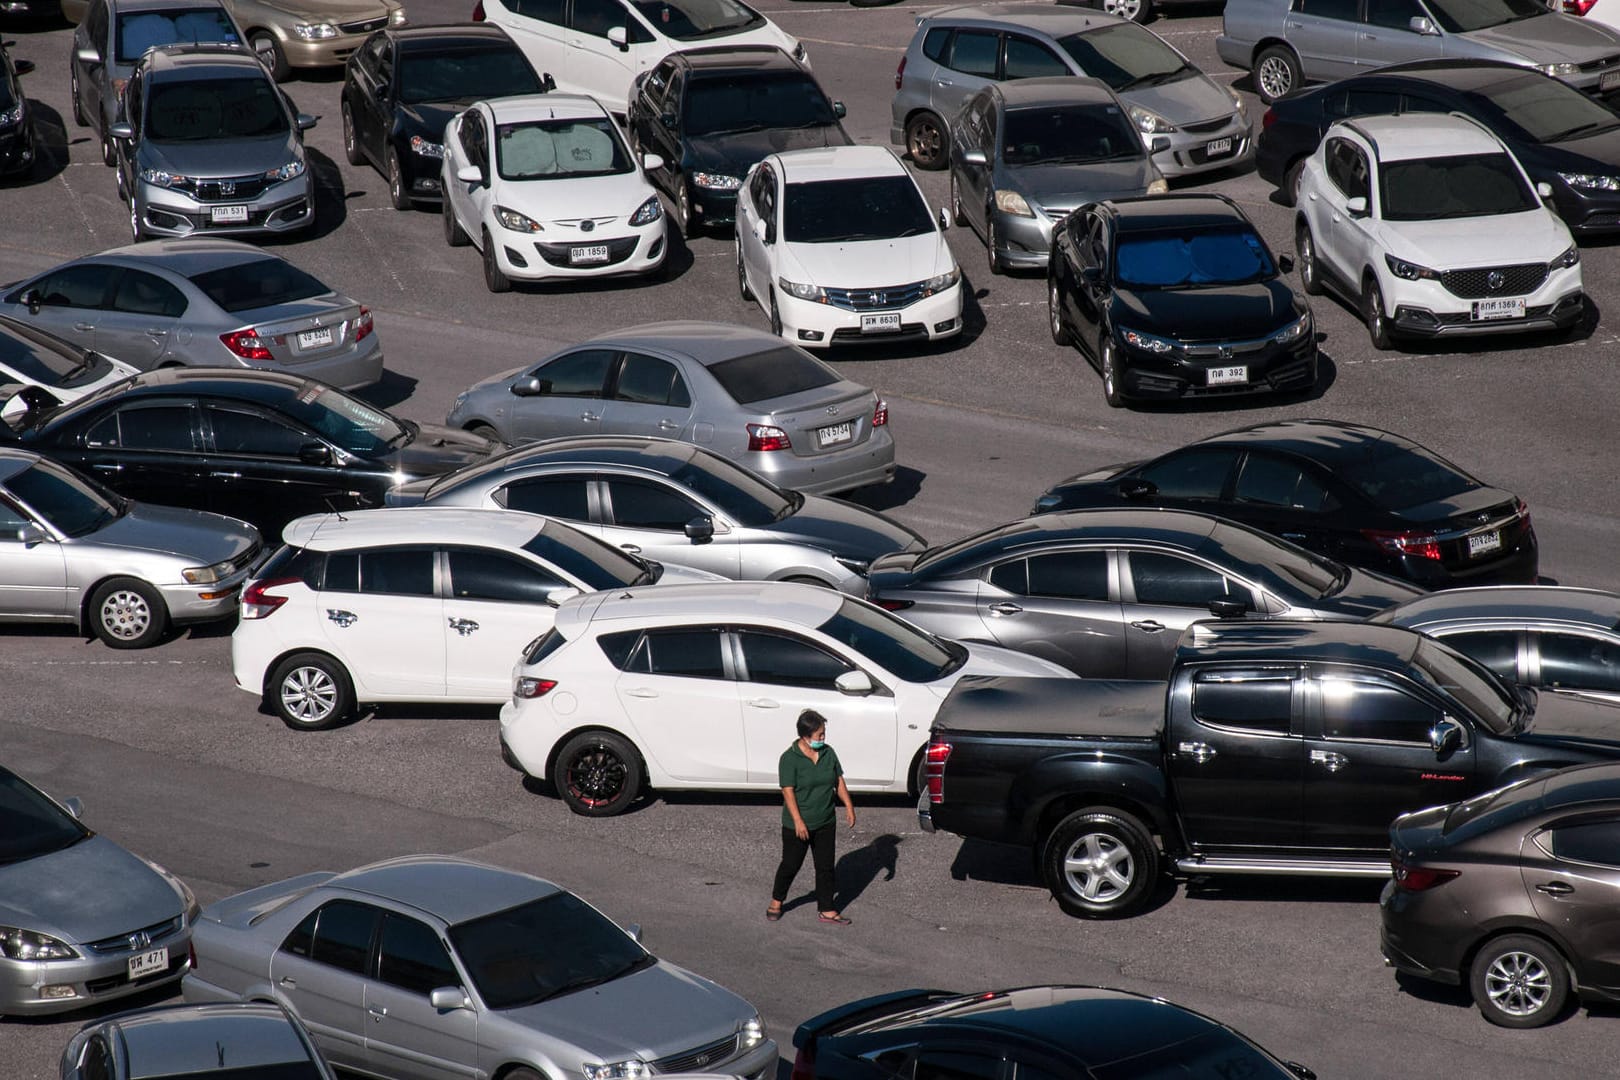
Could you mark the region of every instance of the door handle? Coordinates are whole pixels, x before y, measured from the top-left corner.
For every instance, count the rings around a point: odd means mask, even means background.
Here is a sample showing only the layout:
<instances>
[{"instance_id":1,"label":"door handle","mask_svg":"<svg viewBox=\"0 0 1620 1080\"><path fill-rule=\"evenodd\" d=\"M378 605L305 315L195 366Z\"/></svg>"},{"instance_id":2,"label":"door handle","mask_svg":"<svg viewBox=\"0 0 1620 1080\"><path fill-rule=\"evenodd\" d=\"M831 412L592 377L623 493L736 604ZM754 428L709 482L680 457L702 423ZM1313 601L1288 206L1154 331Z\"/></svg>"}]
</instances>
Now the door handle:
<instances>
[{"instance_id":1,"label":"door handle","mask_svg":"<svg viewBox=\"0 0 1620 1080\"><path fill-rule=\"evenodd\" d=\"M1374 41L1377 40L1376 36L1366 32L1362 32L1357 35L1362 40Z\"/></svg>"},{"instance_id":2,"label":"door handle","mask_svg":"<svg viewBox=\"0 0 1620 1080\"><path fill-rule=\"evenodd\" d=\"M937 79L937 85L943 87L948 87L953 85L953 81L946 79Z\"/></svg>"},{"instance_id":3,"label":"door handle","mask_svg":"<svg viewBox=\"0 0 1620 1080\"><path fill-rule=\"evenodd\" d=\"M774 709L780 707L779 702L773 699L765 698L757 698L746 702L749 706L762 709Z\"/></svg>"},{"instance_id":4,"label":"door handle","mask_svg":"<svg viewBox=\"0 0 1620 1080\"><path fill-rule=\"evenodd\" d=\"M144 332L148 335L154 337L165 337L168 331L162 328L147 328Z\"/></svg>"},{"instance_id":5,"label":"door handle","mask_svg":"<svg viewBox=\"0 0 1620 1080\"><path fill-rule=\"evenodd\" d=\"M631 554L640 554L642 550L641 547L635 544L627 544L629 543L620 545L621 549Z\"/></svg>"},{"instance_id":6,"label":"door handle","mask_svg":"<svg viewBox=\"0 0 1620 1080\"><path fill-rule=\"evenodd\" d=\"M385 1007L380 1008L372 1005L368 1010L369 1015L373 1018L373 1020L379 1022L386 1017L387 1011Z\"/></svg>"},{"instance_id":7,"label":"door handle","mask_svg":"<svg viewBox=\"0 0 1620 1080\"><path fill-rule=\"evenodd\" d=\"M1340 222L1341 218L1339 214L1335 212L1331 214L1331 222L1336 223Z\"/></svg>"},{"instance_id":8,"label":"door handle","mask_svg":"<svg viewBox=\"0 0 1620 1080\"><path fill-rule=\"evenodd\" d=\"M480 624L473 620L454 617L449 617L448 625L460 635L465 637L478 630Z\"/></svg>"},{"instance_id":9,"label":"door handle","mask_svg":"<svg viewBox=\"0 0 1620 1080\"><path fill-rule=\"evenodd\" d=\"M1306 538L1306 534L1295 532L1284 532L1279 535L1283 538L1288 540L1297 542L1302 541Z\"/></svg>"},{"instance_id":10,"label":"door handle","mask_svg":"<svg viewBox=\"0 0 1620 1080\"><path fill-rule=\"evenodd\" d=\"M357 621L357 614L341 609L327 609L326 614L329 620L345 629Z\"/></svg>"},{"instance_id":11,"label":"door handle","mask_svg":"<svg viewBox=\"0 0 1620 1080\"><path fill-rule=\"evenodd\" d=\"M990 605L989 610L994 614L1000 616L1008 616L1015 615L1023 611L1022 607L1013 602L998 602Z\"/></svg>"},{"instance_id":12,"label":"door handle","mask_svg":"<svg viewBox=\"0 0 1620 1080\"><path fill-rule=\"evenodd\" d=\"M1148 633L1159 633L1165 629L1165 625L1155 620L1150 619L1144 620L1132 621L1131 626Z\"/></svg>"},{"instance_id":13,"label":"door handle","mask_svg":"<svg viewBox=\"0 0 1620 1080\"><path fill-rule=\"evenodd\" d=\"M1319 197L1316 192L1310 192L1308 196L1310 201L1318 201Z\"/></svg>"},{"instance_id":14,"label":"door handle","mask_svg":"<svg viewBox=\"0 0 1620 1080\"><path fill-rule=\"evenodd\" d=\"M1289 29L1299 29L1301 25L1298 21L1290 20L1285 20L1285 27Z\"/></svg>"},{"instance_id":15,"label":"door handle","mask_svg":"<svg viewBox=\"0 0 1620 1080\"><path fill-rule=\"evenodd\" d=\"M114 473L122 471L124 467L120 464L114 463L96 463L91 466L95 471Z\"/></svg>"},{"instance_id":16,"label":"door handle","mask_svg":"<svg viewBox=\"0 0 1620 1080\"><path fill-rule=\"evenodd\" d=\"M240 472L230 471L211 471L209 475L213 478L224 479L237 479L241 478Z\"/></svg>"},{"instance_id":17,"label":"door handle","mask_svg":"<svg viewBox=\"0 0 1620 1080\"><path fill-rule=\"evenodd\" d=\"M639 687L630 688L625 691L626 696L647 699L657 698L659 695L657 691L649 688Z\"/></svg>"},{"instance_id":18,"label":"door handle","mask_svg":"<svg viewBox=\"0 0 1620 1080\"><path fill-rule=\"evenodd\" d=\"M595 422L600 420L600 414L596 414L585 412L580 415L580 420L588 422Z\"/></svg>"},{"instance_id":19,"label":"door handle","mask_svg":"<svg viewBox=\"0 0 1620 1080\"><path fill-rule=\"evenodd\" d=\"M1218 755L1215 748L1203 742L1181 742L1178 746L1178 752L1190 757L1199 764L1206 763Z\"/></svg>"},{"instance_id":20,"label":"door handle","mask_svg":"<svg viewBox=\"0 0 1620 1080\"><path fill-rule=\"evenodd\" d=\"M1550 882L1534 886L1538 891L1551 896L1568 896L1575 891L1574 887L1564 882Z\"/></svg>"},{"instance_id":21,"label":"door handle","mask_svg":"<svg viewBox=\"0 0 1620 1080\"><path fill-rule=\"evenodd\" d=\"M83 332L89 332L95 330L95 324L81 323L74 323L74 329Z\"/></svg>"},{"instance_id":22,"label":"door handle","mask_svg":"<svg viewBox=\"0 0 1620 1080\"><path fill-rule=\"evenodd\" d=\"M1314 750L1309 753L1312 764L1319 764L1325 767L1330 773L1342 770L1350 763L1350 759L1344 755L1329 751Z\"/></svg>"},{"instance_id":23,"label":"door handle","mask_svg":"<svg viewBox=\"0 0 1620 1080\"><path fill-rule=\"evenodd\" d=\"M657 426L662 430L670 431L679 430L682 425L677 422L665 419L666 420L660 420Z\"/></svg>"},{"instance_id":24,"label":"door handle","mask_svg":"<svg viewBox=\"0 0 1620 1080\"><path fill-rule=\"evenodd\" d=\"M291 977L283 976L278 981L278 985L291 989L297 986L296 980Z\"/></svg>"}]
</instances>

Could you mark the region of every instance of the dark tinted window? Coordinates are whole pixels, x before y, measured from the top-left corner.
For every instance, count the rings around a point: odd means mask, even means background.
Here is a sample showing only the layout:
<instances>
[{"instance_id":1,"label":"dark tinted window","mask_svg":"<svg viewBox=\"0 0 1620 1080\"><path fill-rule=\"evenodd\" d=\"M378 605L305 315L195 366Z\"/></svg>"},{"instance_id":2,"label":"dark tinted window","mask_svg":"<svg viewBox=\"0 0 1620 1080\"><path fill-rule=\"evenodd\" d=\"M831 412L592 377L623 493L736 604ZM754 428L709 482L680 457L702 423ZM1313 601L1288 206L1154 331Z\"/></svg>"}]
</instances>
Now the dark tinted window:
<instances>
[{"instance_id":1,"label":"dark tinted window","mask_svg":"<svg viewBox=\"0 0 1620 1080\"><path fill-rule=\"evenodd\" d=\"M367 905L346 901L335 901L321 907L309 956L312 960L358 974L365 974L371 943L380 912Z\"/></svg>"},{"instance_id":2,"label":"dark tinted window","mask_svg":"<svg viewBox=\"0 0 1620 1080\"><path fill-rule=\"evenodd\" d=\"M11 494L62 533L75 537L95 532L114 520L125 506L123 500L92 481L49 461L43 460L9 478L6 483Z\"/></svg>"},{"instance_id":3,"label":"dark tinted window","mask_svg":"<svg viewBox=\"0 0 1620 1080\"><path fill-rule=\"evenodd\" d=\"M936 62L940 62L944 54L951 32L949 28L941 27L934 27L926 33L922 47L924 55Z\"/></svg>"},{"instance_id":4,"label":"dark tinted window","mask_svg":"<svg viewBox=\"0 0 1620 1080\"><path fill-rule=\"evenodd\" d=\"M648 631L627 665L626 670L657 674L704 678L723 678L722 635L718 628L697 628L699 629Z\"/></svg>"},{"instance_id":5,"label":"dark tinted window","mask_svg":"<svg viewBox=\"0 0 1620 1080\"><path fill-rule=\"evenodd\" d=\"M521 480L515 481L501 489L497 501L509 509L575 521L585 522L590 520L587 483L586 478L566 478Z\"/></svg>"},{"instance_id":6,"label":"dark tinted window","mask_svg":"<svg viewBox=\"0 0 1620 1080\"><path fill-rule=\"evenodd\" d=\"M327 591L344 592L359 592L359 553L354 551L332 553L326 556L323 589Z\"/></svg>"},{"instance_id":7,"label":"dark tinted window","mask_svg":"<svg viewBox=\"0 0 1620 1080\"><path fill-rule=\"evenodd\" d=\"M653 964L655 959L603 915L572 894L560 892L515 908L452 927L448 936L484 1002L492 1009L500 1010L536 1003L580 987L599 985Z\"/></svg>"},{"instance_id":8,"label":"dark tinted window","mask_svg":"<svg viewBox=\"0 0 1620 1080\"><path fill-rule=\"evenodd\" d=\"M1480 217L1531 211L1540 204L1511 158L1504 152L1480 154L1437 157L1383 163L1380 173L1380 213L1385 220L1418 221Z\"/></svg>"},{"instance_id":9,"label":"dark tinted window","mask_svg":"<svg viewBox=\"0 0 1620 1080\"><path fill-rule=\"evenodd\" d=\"M1479 486L1474 480L1443 459L1420 447L1391 447L1380 441L1364 453L1349 455L1331 464L1335 476L1382 509L1400 510L1446 499Z\"/></svg>"},{"instance_id":10,"label":"dark tinted window","mask_svg":"<svg viewBox=\"0 0 1620 1080\"><path fill-rule=\"evenodd\" d=\"M1100 551L1054 553L1032 556L1027 560L1028 572L1027 595L1080 600L1105 601L1109 599L1109 554Z\"/></svg>"},{"instance_id":11,"label":"dark tinted window","mask_svg":"<svg viewBox=\"0 0 1620 1080\"><path fill-rule=\"evenodd\" d=\"M598 635L597 642L611 663L618 668L625 669L632 654L641 637L640 630L631 630ZM532 665L538 661L532 653L527 662Z\"/></svg>"},{"instance_id":12,"label":"dark tinted window","mask_svg":"<svg viewBox=\"0 0 1620 1080\"><path fill-rule=\"evenodd\" d=\"M0 766L0 862L10 864L62 849L87 836L86 828L49 798L16 775Z\"/></svg>"},{"instance_id":13,"label":"dark tinted window","mask_svg":"<svg viewBox=\"0 0 1620 1080\"><path fill-rule=\"evenodd\" d=\"M115 1068L111 1051L105 1039L99 1035L90 1040L85 1049L81 1074L83 1080L115 1080Z\"/></svg>"},{"instance_id":14,"label":"dark tinted window","mask_svg":"<svg viewBox=\"0 0 1620 1080\"><path fill-rule=\"evenodd\" d=\"M1064 164L1082 165L1087 163L1139 158L1145 153L1141 138L1117 106L1067 105L1051 107L1024 107L1007 111L1000 141L1001 158L1008 165ZM1215 266L1221 265L1217 260L1199 259Z\"/></svg>"},{"instance_id":15,"label":"dark tinted window","mask_svg":"<svg viewBox=\"0 0 1620 1080\"><path fill-rule=\"evenodd\" d=\"M836 243L917 236L936 231L934 221L915 184L908 176L867 177L786 184L783 220L786 241L797 243Z\"/></svg>"},{"instance_id":16,"label":"dark tinted window","mask_svg":"<svg viewBox=\"0 0 1620 1080\"><path fill-rule=\"evenodd\" d=\"M963 646L937 638L881 609L850 599L843 602L838 613L817 628L824 634L855 652L867 657L878 666L909 682L926 682L941 678L960 667L967 657L967 651Z\"/></svg>"},{"instance_id":17,"label":"dark tinted window","mask_svg":"<svg viewBox=\"0 0 1620 1080\"><path fill-rule=\"evenodd\" d=\"M567 639L558 631L554 628L541 635L525 647L524 656L524 664L535 665L558 650L567 643Z\"/></svg>"},{"instance_id":18,"label":"dark tinted window","mask_svg":"<svg viewBox=\"0 0 1620 1080\"><path fill-rule=\"evenodd\" d=\"M435 595L434 578L435 550L424 548L392 548L361 551L361 592L372 594L431 596Z\"/></svg>"},{"instance_id":19,"label":"dark tinted window","mask_svg":"<svg viewBox=\"0 0 1620 1080\"><path fill-rule=\"evenodd\" d=\"M61 385L67 375L78 376L89 371L84 351L71 345L0 321L0 363L24 378L49 386ZM88 361L98 366L100 361Z\"/></svg>"},{"instance_id":20,"label":"dark tinted window","mask_svg":"<svg viewBox=\"0 0 1620 1080\"><path fill-rule=\"evenodd\" d=\"M733 0L632 0L636 9L665 36L684 41L721 37L758 27L764 23L763 17Z\"/></svg>"},{"instance_id":21,"label":"dark tinted window","mask_svg":"<svg viewBox=\"0 0 1620 1080\"><path fill-rule=\"evenodd\" d=\"M199 142L211 140L234 140L273 137L289 130L289 120L281 94L264 71L238 76L208 79L185 79L154 84L147 98L144 137L155 142Z\"/></svg>"},{"instance_id":22,"label":"dark tinted window","mask_svg":"<svg viewBox=\"0 0 1620 1080\"><path fill-rule=\"evenodd\" d=\"M280 422L255 413L210 407L209 414L216 451L223 454L240 454L261 456L296 457L304 444L314 441L309 435Z\"/></svg>"},{"instance_id":23,"label":"dark tinted window","mask_svg":"<svg viewBox=\"0 0 1620 1080\"><path fill-rule=\"evenodd\" d=\"M1366 0L1366 21L1374 26L1411 32L1410 20L1427 15L1415 0Z\"/></svg>"},{"instance_id":24,"label":"dark tinted window","mask_svg":"<svg viewBox=\"0 0 1620 1080\"><path fill-rule=\"evenodd\" d=\"M189 451L195 450L193 431L193 409L189 405L139 407L122 410L118 415L118 445L127 449Z\"/></svg>"},{"instance_id":25,"label":"dark tinted window","mask_svg":"<svg viewBox=\"0 0 1620 1080\"><path fill-rule=\"evenodd\" d=\"M1514 631L1472 631L1445 635L1442 640L1447 645L1472 658L1511 682L1519 682L1518 654L1519 634Z\"/></svg>"},{"instance_id":26,"label":"dark tinted window","mask_svg":"<svg viewBox=\"0 0 1620 1080\"><path fill-rule=\"evenodd\" d=\"M1356 117L1360 116L1390 114L1400 111L1401 95L1394 91L1360 88L1350 88L1325 96L1324 109L1327 115L1335 117Z\"/></svg>"},{"instance_id":27,"label":"dark tinted window","mask_svg":"<svg viewBox=\"0 0 1620 1080\"><path fill-rule=\"evenodd\" d=\"M1218 499L1222 493L1235 456L1234 451L1217 449L1198 449L1170 455L1146 466L1137 475L1157 486L1160 498L1187 499Z\"/></svg>"},{"instance_id":28,"label":"dark tinted window","mask_svg":"<svg viewBox=\"0 0 1620 1080\"><path fill-rule=\"evenodd\" d=\"M599 590L622 586L647 583L651 580L647 563L621 549L560 522L547 522L541 532L523 545L524 550L538 557L546 563L581 583L589 590Z\"/></svg>"},{"instance_id":29,"label":"dark tinted window","mask_svg":"<svg viewBox=\"0 0 1620 1080\"><path fill-rule=\"evenodd\" d=\"M791 637L759 631L739 631L749 682L832 690L838 677L852 668L849 664L820 648Z\"/></svg>"},{"instance_id":30,"label":"dark tinted window","mask_svg":"<svg viewBox=\"0 0 1620 1080\"><path fill-rule=\"evenodd\" d=\"M114 292L113 309L123 312L150 315L165 318L178 318L185 313L187 302L180 290L157 276L137 271L125 270Z\"/></svg>"},{"instance_id":31,"label":"dark tinted window","mask_svg":"<svg viewBox=\"0 0 1620 1080\"><path fill-rule=\"evenodd\" d=\"M837 124L837 119L826 96L813 78L802 72L778 73L707 74L689 82L684 99L684 127L687 135L703 135L777 128L807 128Z\"/></svg>"},{"instance_id":32,"label":"dark tinted window","mask_svg":"<svg viewBox=\"0 0 1620 1080\"><path fill-rule=\"evenodd\" d=\"M625 27L628 15L618 0L573 0L571 26L580 32L606 38L608 30L614 27Z\"/></svg>"},{"instance_id":33,"label":"dark tinted window","mask_svg":"<svg viewBox=\"0 0 1620 1080\"><path fill-rule=\"evenodd\" d=\"M1022 78L1067 76L1071 74L1068 68L1051 50L1041 43L1011 34L1006 40L1005 77L1010 80Z\"/></svg>"},{"instance_id":34,"label":"dark tinted window","mask_svg":"<svg viewBox=\"0 0 1620 1080\"><path fill-rule=\"evenodd\" d=\"M1061 38L1062 45L1084 74L1098 78L1116 91L1163 85L1198 75L1197 69L1188 65L1182 56L1155 34L1130 21L1109 23Z\"/></svg>"},{"instance_id":35,"label":"dark tinted window","mask_svg":"<svg viewBox=\"0 0 1620 1080\"><path fill-rule=\"evenodd\" d=\"M1382 684L1341 679L1322 679L1321 684L1322 733L1329 738L1385 741L1429 745L1431 730L1441 717L1437 709L1402 690Z\"/></svg>"},{"instance_id":36,"label":"dark tinted window","mask_svg":"<svg viewBox=\"0 0 1620 1080\"><path fill-rule=\"evenodd\" d=\"M1249 454L1237 480L1235 495L1236 501L1315 512L1333 508L1334 502L1325 488L1298 466L1286 460L1258 454Z\"/></svg>"},{"instance_id":37,"label":"dark tinted window","mask_svg":"<svg viewBox=\"0 0 1620 1080\"><path fill-rule=\"evenodd\" d=\"M1351 21L1357 20L1359 4L1358 0L1301 0L1299 7L1300 13L1324 18Z\"/></svg>"},{"instance_id":38,"label":"dark tinted window","mask_svg":"<svg viewBox=\"0 0 1620 1080\"><path fill-rule=\"evenodd\" d=\"M623 401L664 406L686 407L690 405L690 397L676 368L666 361L634 353L627 353L618 376L615 397Z\"/></svg>"},{"instance_id":39,"label":"dark tinted window","mask_svg":"<svg viewBox=\"0 0 1620 1080\"><path fill-rule=\"evenodd\" d=\"M534 373L544 382L551 383L547 393L556 396L573 396L591 398L601 398L608 372L617 354L613 350L588 349L562 356L540 368Z\"/></svg>"},{"instance_id":40,"label":"dark tinted window","mask_svg":"<svg viewBox=\"0 0 1620 1080\"><path fill-rule=\"evenodd\" d=\"M607 481L612 503L614 523L621 526L675 531L683 528L686 523L705 514L696 504L665 486L648 481L612 478Z\"/></svg>"},{"instance_id":41,"label":"dark tinted window","mask_svg":"<svg viewBox=\"0 0 1620 1080\"><path fill-rule=\"evenodd\" d=\"M460 49L440 53L411 50L402 54L399 79L399 99L406 103L437 101L469 101L492 97L540 92L540 82L523 53L515 47Z\"/></svg>"},{"instance_id":42,"label":"dark tinted window","mask_svg":"<svg viewBox=\"0 0 1620 1080\"><path fill-rule=\"evenodd\" d=\"M687 463L668 473L672 482L701 496L716 506L738 524L756 527L776 522L788 516L802 504L802 496L790 495L759 476L714 455L694 451Z\"/></svg>"},{"instance_id":43,"label":"dark tinted window","mask_svg":"<svg viewBox=\"0 0 1620 1080\"><path fill-rule=\"evenodd\" d=\"M523 560L493 551L466 549L453 549L448 552L452 588L451 596L457 599L501 601L520 603L543 603L550 592L568 584L559 577Z\"/></svg>"},{"instance_id":44,"label":"dark tinted window","mask_svg":"<svg viewBox=\"0 0 1620 1080\"><path fill-rule=\"evenodd\" d=\"M263 580L281 577L291 577L299 579L311 588L317 589L321 587L325 556L320 552L283 544L257 571L256 577Z\"/></svg>"},{"instance_id":45,"label":"dark tinted window","mask_svg":"<svg viewBox=\"0 0 1620 1080\"><path fill-rule=\"evenodd\" d=\"M1174 1080L1278 1077L1291 1074L1279 1068L1275 1061L1229 1029L1211 1025L1199 1034L1105 1064L1093 1066L1090 1071L1093 1080Z\"/></svg>"},{"instance_id":46,"label":"dark tinted window","mask_svg":"<svg viewBox=\"0 0 1620 1080\"><path fill-rule=\"evenodd\" d=\"M560 26L565 22L565 0L508 0L508 5L517 13L524 16Z\"/></svg>"},{"instance_id":47,"label":"dark tinted window","mask_svg":"<svg viewBox=\"0 0 1620 1080\"><path fill-rule=\"evenodd\" d=\"M782 347L755 354L730 359L711 366L708 370L729 396L740 404L751 404L778 397L784 397L837 382L841 377L829 367L800 350L792 347Z\"/></svg>"},{"instance_id":48,"label":"dark tinted window","mask_svg":"<svg viewBox=\"0 0 1620 1080\"><path fill-rule=\"evenodd\" d=\"M1553 853L1559 858L1585 863L1615 867L1620 866L1620 821L1600 821L1556 827L1551 833Z\"/></svg>"},{"instance_id":49,"label":"dark tinted window","mask_svg":"<svg viewBox=\"0 0 1620 1080\"><path fill-rule=\"evenodd\" d=\"M1001 1061L997 1058L982 1054L924 1050L918 1056L915 1068L915 1080L998 1080Z\"/></svg>"},{"instance_id":50,"label":"dark tinted window","mask_svg":"<svg viewBox=\"0 0 1620 1080\"><path fill-rule=\"evenodd\" d=\"M1195 680L1192 711L1198 720L1212 725L1286 735L1290 728L1292 677L1274 672L1221 672L1202 674Z\"/></svg>"},{"instance_id":51,"label":"dark tinted window","mask_svg":"<svg viewBox=\"0 0 1620 1080\"><path fill-rule=\"evenodd\" d=\"M192 275L189 280L223 311L232 313L284 304L327 294L333 291L311 275L278 258L266 256Z\"/></svg>"},{"instance_id":52,"label":"dark tinted window","mask_svg":"<svg viewBox=\"0 0 1620 1080\"><path fill-rule=\"evenodd\" d=\"M85 308L101 307L114 270L110 267L97 264L82 264L63 268L41 278L33 288L41 304L48 306L61 306Z\"/></svg>"},{"instance_id":53,"label":"dark tinted window","mask_svg":"<svg viewBox=\"0 0 1620 1080\"><path fill-rule=\"evenodd\" d=\"M308 957L312 948L314 932L321 911L317 909L306 916L289 934L282 944L282 950L304 957Z\"/></svg>"},{"instance_id":54,"label":"dark tinted window","mask_svg":"<svg viewBox=\"0 0 1620 1080\"><path fill-rule=\"evenodd\" d=\"M1609 641L1573 634L1545 633L1537 635L1540 662L1541 684L1548 687L1608 691L1620 690L1620 647Z\"/></svg>"},{"instance_id":55,"label":"dark tinted window","mask_svg":"<svg viewBox=\"0 0 1620 1080\"><path fill-rule=\"evenodd\" d=\"M1204 566L1179 557L1146 552L1130 552L1128 558L1138 604L1160 604L1189 607L1205 607L1214 600L1237 600L1254 607L1254 597L1247 588Z\"/></svg>"},{"instance_id":56,"label":"dark tinted window","mask_svg":"<svg viewBox=\"0 0 1620 1080\"><path fill-rule=\"evenodd\" d=\"M1604 103L1556 79L1550 79L1533 71L1504 77L1500 81L1479 91L1474 100L1480 103L1486 121L1497 120L1534 142L1559 142L1571 137L1583 137L1614 128L1620 122Z\"/></svg>"},{"instance_id":57,"label":"dark tinted window","mask_svg":"<svg viewBox=\"0 0 1620 1080\"><path fill-rule=\"evenodd\" d=\"M416 920L395 914L385 916L379 947L378 977L382 981L404 989L425 995L438 987L459 986L461 981L437 932L427 925Z\"/></svg>"},{"instance_id":58,"label":"dark tinted window","mask_svg":"<svg viewBox=\"0 0 1620 1080\"><path fill-rule=\"evenodd\" d=\"M961 30L956 33L944 62L949 67L961 72L992 78L996 76L999 45L999 35L992 31Z\"/></svg>"}]
</instances>

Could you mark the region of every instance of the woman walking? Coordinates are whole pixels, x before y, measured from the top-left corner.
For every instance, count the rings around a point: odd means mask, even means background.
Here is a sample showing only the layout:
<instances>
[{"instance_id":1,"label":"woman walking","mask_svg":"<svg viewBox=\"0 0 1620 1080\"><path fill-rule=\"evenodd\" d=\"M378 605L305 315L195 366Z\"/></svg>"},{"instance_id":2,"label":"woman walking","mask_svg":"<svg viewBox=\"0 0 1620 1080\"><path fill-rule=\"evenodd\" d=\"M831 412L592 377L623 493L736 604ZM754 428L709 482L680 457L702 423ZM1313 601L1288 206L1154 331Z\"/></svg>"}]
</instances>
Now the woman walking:
<instances>
[{"instance_id":1,"label":"woman walking","mask_svg":"<svg viewBox=\"0 0 1620 1080\"><path fill-rule=\"evenodd\" d=\"M820 922L847 925L852 921L835 909L835 798L843 804L847 826L854 828L856 816L837 755L826 742L826 721L819 713L805 709L797 720L798 737L779 759L779 778L784 800L782 823L783 855L775 876L772 900L765 917L772 922L781 919L785 897L803 863L807 850L811 853L814 865L816 898Z\"/></svg>"}]
</instances>

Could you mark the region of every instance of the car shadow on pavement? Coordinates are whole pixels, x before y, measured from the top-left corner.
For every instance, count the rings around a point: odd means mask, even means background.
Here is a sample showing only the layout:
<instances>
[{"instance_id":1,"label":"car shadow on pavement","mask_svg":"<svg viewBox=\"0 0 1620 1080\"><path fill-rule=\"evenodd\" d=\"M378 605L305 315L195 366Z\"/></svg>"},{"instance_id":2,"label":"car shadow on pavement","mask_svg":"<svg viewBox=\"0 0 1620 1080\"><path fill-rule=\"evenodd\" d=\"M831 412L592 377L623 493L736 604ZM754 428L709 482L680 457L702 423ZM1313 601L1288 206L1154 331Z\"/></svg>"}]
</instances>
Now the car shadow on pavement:
<instances>
[{"instance_id":1,"label":"car shadow on pavement","mask_svg":"<svg viewBox=\"0 0 1620 1080\"><path fill-rule=\"evenodd\" d=\"M871 485L840 496L847 501L875 511L886 512L906 504L918 496L927 474L907 466L897 466L892 482L880 485Z\"/></svg>"},{"instance_id":2,"label":"car shadow on pavement","mask_svg":"<svg viewBox=\"0 0 1620 1080\"><path fill-rule=\"evenodd\" d=\"M357 392L355 396L381 409L390 409L410 399L418 384L418 380L394 370L385 368L379 381L362 391ZM429 417L425 422L436 423L441 422L435 417ZM411 417L420 421L422 417Z\"/></svg>"},{"instance_id":3,"label":"car shadow on pavement","mask_svg":"<svg viewBox=\"0 0 1620 1080\"><path fill-rule=\"evenodd\" d=\"M1190 877L1185 881L1185 895L1189 901L1237 901L1305 904L1314 903L1365 903L1373 910L1386 883L1385 879L1254 876L1220 874Z\"/></svg>"}]
</instances>

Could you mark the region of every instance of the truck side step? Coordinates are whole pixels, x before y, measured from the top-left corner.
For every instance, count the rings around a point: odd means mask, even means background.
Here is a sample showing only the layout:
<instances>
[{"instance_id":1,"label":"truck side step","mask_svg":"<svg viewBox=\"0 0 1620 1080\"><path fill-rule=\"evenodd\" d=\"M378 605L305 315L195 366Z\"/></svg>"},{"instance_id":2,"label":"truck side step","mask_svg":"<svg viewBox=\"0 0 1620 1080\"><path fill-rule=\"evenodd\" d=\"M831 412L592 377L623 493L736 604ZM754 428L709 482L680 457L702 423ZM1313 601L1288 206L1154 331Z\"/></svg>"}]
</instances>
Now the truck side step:
<instances>
[{"instance_id":1,"label":"truck side step","mask_svg":"<svg viewBox=\"0 0 1620 1080\"><path fill-rule=\"evenodd\" d=\"M1391 871L1389 862L1360 859L1298 859L1239 856L1197 856L1176 860L1176 870L1187 875L1210 874L1237 874L1350 877L1388 877Z\"/></svg>"}]
</instances>

